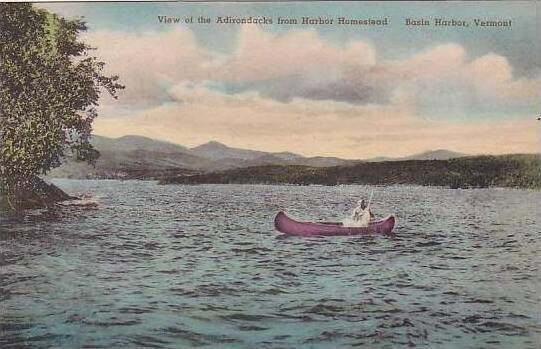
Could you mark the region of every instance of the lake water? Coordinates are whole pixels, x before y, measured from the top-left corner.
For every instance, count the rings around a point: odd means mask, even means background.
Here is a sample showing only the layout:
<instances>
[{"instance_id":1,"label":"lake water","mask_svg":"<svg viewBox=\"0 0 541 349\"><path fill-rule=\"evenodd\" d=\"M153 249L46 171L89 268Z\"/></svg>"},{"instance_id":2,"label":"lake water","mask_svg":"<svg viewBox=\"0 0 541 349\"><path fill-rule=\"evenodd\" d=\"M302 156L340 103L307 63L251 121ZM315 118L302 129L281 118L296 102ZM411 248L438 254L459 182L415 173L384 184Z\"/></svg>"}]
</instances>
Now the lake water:
<instances>
[{"instance_id":1,"label":"lake water","mask_svg":"<svg viewBox=\"0 0 541 349\"><path fill-rule=\"evenodd\" d=\"M371 186L258 186L238 185L160 186L153 182L55 180L60 187L72 194L93 194L100 204L97 210L69 207L53 212L32 212L20 217L4 217L0 221L0 348L143 348L301 348L351 348L541 348L541 276L539 270L540 192L513 190L457 190L405 186L375 187L373 210L377 216L397 215L396 235L322 238L285 238L273 229L273 214L282 209L295 218L310 220L334 220L344 218L360 196L370 196Z\"/></svg>"}]
</instances>

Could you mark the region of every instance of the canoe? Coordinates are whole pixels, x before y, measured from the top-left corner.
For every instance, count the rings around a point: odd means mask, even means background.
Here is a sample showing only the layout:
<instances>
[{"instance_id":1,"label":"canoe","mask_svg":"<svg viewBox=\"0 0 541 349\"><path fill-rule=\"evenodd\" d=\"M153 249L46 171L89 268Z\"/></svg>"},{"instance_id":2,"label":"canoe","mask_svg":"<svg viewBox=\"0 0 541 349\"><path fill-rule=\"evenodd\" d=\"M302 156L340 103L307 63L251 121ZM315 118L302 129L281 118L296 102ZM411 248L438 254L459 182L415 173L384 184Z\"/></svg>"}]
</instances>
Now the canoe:
<instances>
[{"instance_id":1,"label":"canoe","mask_svg":"<svg viewBox=\"0 0 541 349\"><path fill-rule=\"evenodd\" d=\"M280 211L276 216L274 222L275 228L284 234L298 236L340 236L368 234L388 234L392 233L395 223L395 218L391 216L379 221L371 222L367 227L346 227L338 222L321 223L307 222L299 222L288 217L284 212Z\"/></svg>"}]
</instances>

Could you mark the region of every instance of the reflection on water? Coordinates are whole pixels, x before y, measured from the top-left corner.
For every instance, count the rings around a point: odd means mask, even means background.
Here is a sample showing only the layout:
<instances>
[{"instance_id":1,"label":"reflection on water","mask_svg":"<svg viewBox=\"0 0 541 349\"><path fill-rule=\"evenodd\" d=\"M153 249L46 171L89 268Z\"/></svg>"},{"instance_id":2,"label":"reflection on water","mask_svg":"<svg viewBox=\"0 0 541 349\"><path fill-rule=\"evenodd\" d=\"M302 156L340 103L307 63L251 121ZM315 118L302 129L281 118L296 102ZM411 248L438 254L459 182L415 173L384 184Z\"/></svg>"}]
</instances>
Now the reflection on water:
<instances>
[{"instance_id":1,"label":"reflection on water","mask_svg":"<svg viewBox=\"0 0 541 349\"><path fill-rule=\"evenodd\" d=\"M378 217L393 213L397 216L396 236L285 238L272 229L273 214L282 209L295 218L310 220L341 220L361 195L368 196L372 188L361 186L159 186L151 182L58 180L57 184L70 193L94 193L99 208L68 207L52 212L36 212L20 217L0 219L0 348L92 347L137 347L312 348L349 347L390 348L413 346L423 348L539 348L541 335L538 239L541 229L539 218L541 193L515 190L455 190L415 187L375 187L373 209Z\"/></svg>"}]
</instances>

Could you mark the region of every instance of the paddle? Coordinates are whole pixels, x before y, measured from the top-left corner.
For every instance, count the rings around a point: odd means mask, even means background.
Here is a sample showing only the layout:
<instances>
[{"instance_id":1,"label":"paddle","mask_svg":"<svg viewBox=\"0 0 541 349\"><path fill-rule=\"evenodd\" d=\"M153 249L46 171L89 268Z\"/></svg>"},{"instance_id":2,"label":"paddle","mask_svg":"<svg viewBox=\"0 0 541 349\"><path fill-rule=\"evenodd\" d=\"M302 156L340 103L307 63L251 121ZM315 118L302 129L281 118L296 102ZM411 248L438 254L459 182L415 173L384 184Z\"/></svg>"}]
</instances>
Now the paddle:
<instances>
[{"instance_id":1,"label":"paddle","mask_svg":"<svg viewBox=\"0 0 541 349\"><path fill-rule=\"evenodd\" d=\"M367 208L369 211L371 203L373 196L374 191L372 188L371 194L369 200L369 202Z\"/></svg>"}]
</instances>

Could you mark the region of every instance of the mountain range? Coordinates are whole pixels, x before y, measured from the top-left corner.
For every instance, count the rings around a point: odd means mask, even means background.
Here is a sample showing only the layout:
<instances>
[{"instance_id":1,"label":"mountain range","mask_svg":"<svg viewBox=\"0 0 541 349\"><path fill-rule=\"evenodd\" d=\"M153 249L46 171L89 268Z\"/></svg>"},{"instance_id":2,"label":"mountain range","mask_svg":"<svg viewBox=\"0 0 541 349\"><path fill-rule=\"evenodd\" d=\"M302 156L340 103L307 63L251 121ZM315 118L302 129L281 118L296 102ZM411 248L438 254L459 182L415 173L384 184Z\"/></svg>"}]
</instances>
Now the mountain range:
<instances>
[{"instance_id":1,"label":"mountain range","mask_svg":"<svg viewBox=\"0 0 541 349\"><path fill-rule=\"evenodd\" d=\"M93 166L80 162L76 162L72 157L67 158L62 166L51 171L48 177L87 178L158 178L174 175L183 175L221 171L235 168L266 165L301 165L315 167L322 167L354 165L363 162L373 162L403 160L443 160L465 156L464 154L443 150L430 151L402 158L386 158L382 157L365 160L350 160L333 157L306 157L290 152L268 152L230 147L224 144L213 141L191 148L176 144L140 136L126 136L115 139L94 135L91 142L101 155Z\"/></svg>"}]
</instances>

